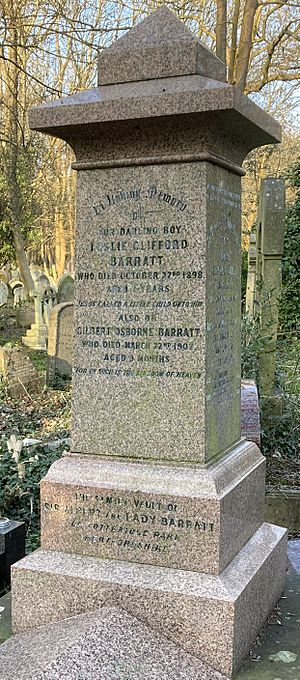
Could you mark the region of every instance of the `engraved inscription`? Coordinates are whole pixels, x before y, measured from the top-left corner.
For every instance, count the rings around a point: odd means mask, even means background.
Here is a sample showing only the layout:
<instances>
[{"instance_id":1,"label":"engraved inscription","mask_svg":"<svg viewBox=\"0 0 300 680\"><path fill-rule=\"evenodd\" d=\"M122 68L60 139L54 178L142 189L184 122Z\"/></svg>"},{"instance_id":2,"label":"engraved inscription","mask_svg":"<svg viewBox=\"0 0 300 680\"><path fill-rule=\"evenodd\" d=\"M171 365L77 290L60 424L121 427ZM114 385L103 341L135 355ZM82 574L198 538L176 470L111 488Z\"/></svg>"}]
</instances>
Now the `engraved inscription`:
<instances>
[{"instance_id":1,"label":"engraved inscription","mask_svg":"<svg viewBox=\"0 0 300 680\"><path fill-rule=\"evenodd\" d=\"M156 377L199 379L204 371L198 362L196 371L191 356L198 348L204 330L195 321L203 305L199 289L203 284L203 271L201 267L190 268L193 260L186 222L189 215L188 200L153 184L147 187L138 186L107 191L99 200L93 200L89 208L93 226L91 238L86 244L87 255L86 263L92 266L77 271L77 322L75 330L78 345L89 358L89 366L75 365L74 373L89 376L97 374L132 377L150 376ZM182 287L186 288L186 298L182 298ZM96 285L99 291L99 298L95 297Z\"/></svg>"},{"instance_id":2,"label":"engraved inscription","mask_svg":"<svg viewBox=\"0 0 300 680\"><path fill-rule=\"evenodd\" d=\"M73 492L70 502L61 503L48 501L43 502L44 514L52 516L58 514L64 520L65 526L78 534L82 543L102 545L114 548L147 552L168 553L172 545L180 543L195 536L198 541L203 536L213 536L215 531L215 521L211 517L189 514L180 504L177 500L154 500L131 495L123 496L109 492Z\"/></svg>"}]
</instances>

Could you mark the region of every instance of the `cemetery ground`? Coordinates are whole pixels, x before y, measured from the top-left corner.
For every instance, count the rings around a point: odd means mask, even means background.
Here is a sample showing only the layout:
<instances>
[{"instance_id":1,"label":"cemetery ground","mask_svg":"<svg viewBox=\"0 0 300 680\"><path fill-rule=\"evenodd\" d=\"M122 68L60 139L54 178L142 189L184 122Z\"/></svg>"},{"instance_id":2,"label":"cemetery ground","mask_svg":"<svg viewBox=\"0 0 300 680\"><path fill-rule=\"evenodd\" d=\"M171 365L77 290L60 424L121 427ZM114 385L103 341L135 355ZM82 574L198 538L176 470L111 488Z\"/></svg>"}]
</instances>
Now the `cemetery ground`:
<instances>
[{"instance_id":1,"label":"cemetery ground","mask_svg":"<svg viewBox=\"0 0 300 680\"><path fill-rule=\"evenodd\" d=\"M26 551L31 552L39 546L39 482L53 461L62 455L63 451L69 448L68 443L70 424L70 404L71 388L70 383L61 381L55 389L45 388L37 394L15 399L11 398L2 384L0 394L0 511L2 515L25 522L27 527ZM300 672L299 659L300 591L300 529L292 528L290 532L289 563L285 593L252 648L238 675L238 680L299 680ZM283 494L291 489L300 491L299 420L300 387L299 382L300 340L290 336L279 342L277 365L278 382L284 394L285 404L283 415L262 431L262 449L267 461L267 493L280 489ZM24 329L16 325L15 312L12 307L1 308L0 321L1 343L20 344ZM0 598L0 643L11 635L10 622L10 592ZM255 372L257 347L253 339L243 351L244 373ZM28 349L29 356L41 375L45 375L47 354ZM22 451L8 451L7 439L13 443L23 440Z\"/></svg>"}]
</instances>

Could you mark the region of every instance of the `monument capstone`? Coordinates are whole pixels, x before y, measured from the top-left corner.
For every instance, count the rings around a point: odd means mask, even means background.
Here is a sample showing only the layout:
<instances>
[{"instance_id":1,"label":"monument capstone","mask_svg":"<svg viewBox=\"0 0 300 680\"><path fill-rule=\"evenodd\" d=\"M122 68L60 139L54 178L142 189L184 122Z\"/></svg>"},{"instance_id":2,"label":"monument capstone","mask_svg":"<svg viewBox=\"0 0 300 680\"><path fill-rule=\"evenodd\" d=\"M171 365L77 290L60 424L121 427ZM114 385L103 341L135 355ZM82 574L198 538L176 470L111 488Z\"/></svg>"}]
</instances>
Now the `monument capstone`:
<instances>
[{"instance_id":1,"label":"monument capstone","mask_svg":"<svg viewBox=\"0 0 300 680\"><path fill-rule=\"evenodd\" d=\"M162 7L99 56L99 87L32 109L30 116L30 128L65 139L75 151L78 176L74 323L72 452L53 464L41 485L42 527L41 548L13 568L13 628L17 632L109 604L116 604L164 636L227 675L234 674L282 591L286 557L286 531L264 522L264 459L256 445L240 437L240 194L243 158L252 148L280 141L280 125L225 80L225 65L205 48L168 9Z\"/></svg>"}]
</instances>

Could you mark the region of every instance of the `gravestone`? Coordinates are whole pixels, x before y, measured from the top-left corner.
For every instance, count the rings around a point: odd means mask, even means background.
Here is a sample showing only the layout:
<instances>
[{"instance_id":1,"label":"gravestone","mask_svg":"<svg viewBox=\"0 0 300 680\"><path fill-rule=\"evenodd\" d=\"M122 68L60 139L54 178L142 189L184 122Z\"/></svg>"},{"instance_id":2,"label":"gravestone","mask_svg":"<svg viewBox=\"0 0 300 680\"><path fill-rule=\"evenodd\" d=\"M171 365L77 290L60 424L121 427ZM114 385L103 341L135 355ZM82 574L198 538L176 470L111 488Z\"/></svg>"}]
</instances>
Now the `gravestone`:
<instances>
[{"instance_id":1,"label":"gravestone","mask_svg":"<svg viewBox=\"0 0 300 680\"><path fill-rule=\"evenodd\" d=\"M73 302L74 298L74 281L73 277L69 274L64 274L61 278L58 283L57 294L57 299L58 303L69 302Z\"/></svg>"},{"instance_id":2,"label":"gravestone","mask_svg":"<svg viewBox=\"0 0 300 680\"><path fill-rule=\"evenodd\" d=\"M245 305L246 311L251 319L255 318L257 314L257 305L255 297L256 285L256 234L257 233L253 232L250 234L250 238L248 254L248 270L247 274L246 297L246 303Z\"/></svg>"},{"instance_id":3,"label":"gravestone","mask_svg":"<svg viewBox=\"0 0 300 680\"><path fill-rule=\"evenodd\" d=\"M9 281L9 285L13 293L14 303L14 307L17 307L19 303L23 301L26 297L24 286L23 282L18 278L20 277L14 277Z\"/></svg>"},{"instance_id":4,"label":"gravestone","mask_svg":"<svg viewBox=\"0 0 300 680\"><path fill-rule=\"evenodd\" d=\"M282 260L285 226L285 185L282 179L268 178L262 181L260 195L259 215L260 263L260 322L261 332L265 339L264 347L259 358L259 384L262 407L265 412L273 412L280 408L281 399L278 395L274 394L276 354L279 306L281 294L282 268Z\"/></svg>"},{"instance_id":5,"label":"gravestone","mask_svg":"<svg viewBox=\"0 0 300 680\"><path fill-rule=\"evenodd\" d=\"M55 386L58 378L71 378L72 369L73 335L73 320L74 310L72 302L66 302L55 306L50 315L47 354L48 352L47 375L46 381L49 386Z\"/></svg>"},{"instance_id":6,"label":"gravestone","mask_svg":"<svg viewBox=\"0 0 300 680\"><path fill-rule=\"evenodd\" d=\"M260 409L257 387L253 380L242 379L241 384L241 432L242 436L260 446L261 440Z\"/></svg>"},{"instance_id":7,"label":"gravestone","mask_svg":"<svg viewBox=\"0 0 300 680\"><path fill-rule=\"evenodd\" d=\"M4 281L2 280L0 280L0 307L6 304L8 300L8 287Z\"/></svg>"},{"instance_id":8,"label":"gravestone","mask_svg":"<svg viewBox=\"0 0 300 680\"><path fill-rule=\"evenodd\" d=\"M282 592L286 558L286 531L264 522L264 459L256 445L240 437L240 197L241 163L249 149L280 140L280 126L235 87L225 83L225 65L200 43L169 10L163 7L107 49L99 56L99 87L31 110L30 127L65 139L75 151L78 176L74 327L72 452L52 465L41 485L42 528L40 549L13 568L13 630L18 632L114 602L176 644L229 676L237 670L260 628Z\"/></svg>"},{"instance_id":9,"label":"gravestone","mask_svg":"<svg viewBox=\"0 0 300 680\"><path fill-rule=\"evenodd\" d=\"M16 308L16 321L17 325L26 329L30 327L34 323L35 319L35 313L34 306L31 301L27 301L26 303Z\"/></svg>"},{"instance_id":10,"label":"gravestone","mask_svg":"<svg viewBox=\"0 0 300 680\"><path fill-rule=\"evenodd\" d=\"M25 523L13 520L9 520L8 518L0 517L0 593L2 593L9 588L11 581L11 566L25 555Z\"/></svg>"},{"instance_id":11,"label":"gravestone","mask_svg":"<svg viewBox=\"0 0 300 680\"><path fill-rule=\"evenodd\" d=\"M6 385L10 396L14 398L37 392L41 387L41 379L25 350L21 347L17 346L12 347L5 345L0 348L0 371L3 380Z\"/></svg>"}]
</instances>

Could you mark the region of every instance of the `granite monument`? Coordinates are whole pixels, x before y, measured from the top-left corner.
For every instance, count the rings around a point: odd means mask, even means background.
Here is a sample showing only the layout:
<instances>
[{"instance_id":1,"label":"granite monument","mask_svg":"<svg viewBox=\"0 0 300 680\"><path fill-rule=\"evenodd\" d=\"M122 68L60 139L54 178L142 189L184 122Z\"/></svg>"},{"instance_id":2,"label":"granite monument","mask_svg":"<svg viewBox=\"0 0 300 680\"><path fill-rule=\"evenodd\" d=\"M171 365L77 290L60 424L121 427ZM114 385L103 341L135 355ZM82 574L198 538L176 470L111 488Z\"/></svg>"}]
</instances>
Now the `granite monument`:
<instances>
[{"instance_id":1,"label":"granite monument","mask_svg":"<svg viewBox=\"0 0 300 680\"><path fill-rule=\"evenodd\" d=\"M264 523L264 458L255 444L240 438L240 197L243 158L252 148L280 141L280 126L236 88L225 82L225 65L197 40L166 7L161 8L99 55L99 86L31 110L30 128L65 139L75 151L78 176L74 326L72 452L53 464L41 485L42 525L41 548L12 568L13 626L16 633L105 605L117 605L176 644L229 676L236 671L283 589L286 555L286 530Z\"/></svg>"}]
</instances>

